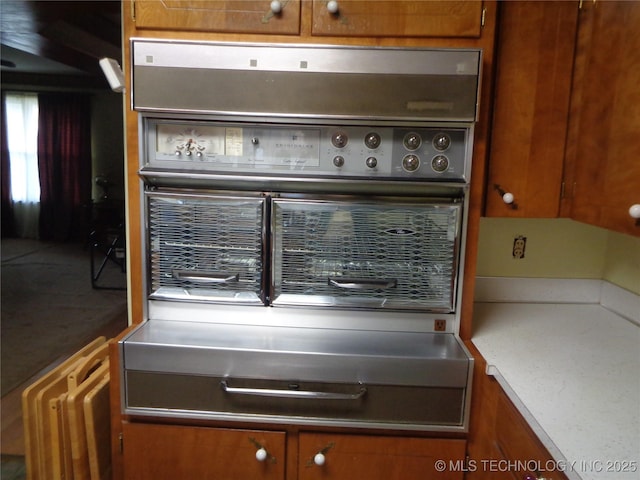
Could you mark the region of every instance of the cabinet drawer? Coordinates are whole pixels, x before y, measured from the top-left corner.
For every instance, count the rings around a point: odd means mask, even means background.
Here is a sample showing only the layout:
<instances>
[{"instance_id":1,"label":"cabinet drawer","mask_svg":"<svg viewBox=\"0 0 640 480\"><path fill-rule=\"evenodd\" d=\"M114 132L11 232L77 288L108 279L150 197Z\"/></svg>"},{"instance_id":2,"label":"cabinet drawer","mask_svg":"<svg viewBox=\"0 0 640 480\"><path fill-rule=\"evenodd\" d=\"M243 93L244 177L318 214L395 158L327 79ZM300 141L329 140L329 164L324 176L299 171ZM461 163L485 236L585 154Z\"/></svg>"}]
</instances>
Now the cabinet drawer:
<instances>
[{"instance_id":1,"label":"cabinet drawer","mask_svg":"<svg viewBox=\"0 0 640 480\"><path fill-rule=\"evenodd\" d=\"M139 0L134 3L136 27L140 29L148 29L192 31L285 34L298 34L300 27L300 0L281 1L282 9L278 14L271 13L270 0L181 0L143 1Z\"/></svg>"},{"instance_id":2,"label":"cabinet drawer","mask_svg":"<svg viewBox=\"0 0 640 480\"><path fill-rule=\"evenodd\" d=\"M284 479L285 465L285 433L251 430L242 430L135 423L124 422L123 427L123 450L125 470L124 476L127 480L188 479L241 478L278 480ZM266 450L268 456L262 461L257 461L256 452L262 447Z\"/></svg>"},{"instance_id":3,"label":"cabinet drawer","mask_svg":"<svg viewBox=\"0 0 640 480\"><path fill-rule=\"evenodd\" d=\"M422 480L436 477L440 480L462 480L463 472L450 469L450 461L462 466L465 456L466 440L371 436L336 434L301 433L299 439L298 480L329 479L333 480L372 479L399 480ZM438 460L444 461L447 467L442 473L435 467ZM324 456L324 464L318 465L314 460L319 453Z\"/></svg>"},{"instance_id":4,"label":"cabinet drawer","mask_svg":"<svg viewBox=\"0 0 640 480\"><path fill-rule=\"evenodd\" d=\"M326 0L313 0L313 18L312 35L319 35L407 37L411 36L422 37L461 37L476 38L480 37L482 25L482 0L449 1L426 1L382 0L374 2L359 0L338 0L338 13L328 12Z\"/></svg>"}]
</instances>

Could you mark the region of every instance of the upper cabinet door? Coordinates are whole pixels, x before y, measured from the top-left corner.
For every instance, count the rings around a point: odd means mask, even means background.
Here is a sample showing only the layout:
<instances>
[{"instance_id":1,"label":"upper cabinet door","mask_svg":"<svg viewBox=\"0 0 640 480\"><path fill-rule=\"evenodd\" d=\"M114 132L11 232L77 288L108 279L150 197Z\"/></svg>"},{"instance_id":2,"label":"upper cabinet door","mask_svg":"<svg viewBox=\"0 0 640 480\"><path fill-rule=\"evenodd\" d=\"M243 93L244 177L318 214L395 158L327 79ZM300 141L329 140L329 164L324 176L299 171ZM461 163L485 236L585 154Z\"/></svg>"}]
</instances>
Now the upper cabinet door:
<instances>
[{"instance_id":1,"label":"upper cabinet door","mask_svg":"<svg viewBox=\"0 0 640 480\"><path fill-rule=\"evenodd\" d=\"M456 37L477 38L481 36L483 4L481 0L436 1L430 0L380 0L376 1L354 0L313 0L313 16L312 35L389 37Z\"/></svg>"},{"instance_id":2,"label":"upper cabinet door","mask_svg":"<svg viewBox=\"0 0 640 480\"><path fill-rule=\"evenodd\" d=\"M573 175L570 215L574 219L640 237L640 220L631 217L629 209L634 205L640 206L640 30L640 2L616 1L599 1L595 3L585 1L581 14L575 67L573 95L567 153L568 179Z\"/></svg>"},{"instance_id":3,"label":"upper cabinet door","mask_svg":"<svg viewBox=\"0 0 640 480\"><path fill-rule=\"evenodd\" d=\"M268 0L135 0L133 5L136 28L142 29L219 32L282 34L298 35L300 29L300 0L282 0L275 2Z\"/></svg>"},{"instance_id":4,"label":"upper cabinet door","mask_svg":"<svg viewBox=\"0 0 640 480\"><path fill-rule=\"evenodd\" d=\"M556 217L559 211L568 116L570 102L572 70L578 15L578 2L538 1L509 1L500 3L499 37L491 143L485 215L497 217ZM511 193L513 201L507 204L502 198L505 193Z\"/></svg>"}]
</instances>

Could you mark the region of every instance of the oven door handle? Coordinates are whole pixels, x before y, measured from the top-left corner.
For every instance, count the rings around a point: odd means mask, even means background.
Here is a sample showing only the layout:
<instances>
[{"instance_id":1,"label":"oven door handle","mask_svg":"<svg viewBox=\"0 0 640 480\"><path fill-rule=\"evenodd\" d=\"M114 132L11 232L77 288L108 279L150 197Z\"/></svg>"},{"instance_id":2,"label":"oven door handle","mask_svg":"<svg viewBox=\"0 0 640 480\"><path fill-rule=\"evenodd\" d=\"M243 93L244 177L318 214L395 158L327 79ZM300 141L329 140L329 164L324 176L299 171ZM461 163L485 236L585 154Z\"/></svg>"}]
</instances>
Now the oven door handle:
<instances>
[{"instance_id":1,"label":"oven door handle","mask_svg":"<svg viewBox=\"0 0 640 480\"><path fill-rule=\"evenodd\" d=\"M395 288L397 285L397 279L366 279L335 277L328 277L328 283L329 285L344 289L376 289Z\"/></svg>"},{"instance_id":2,"label":"oven door handle","mask_svg":"<svg viewBox=\"0 0 640 480\"><path fill-rule=\"evenodd\" d=\"M175 279L183 281L189 281L197 283L213 283L218 284L235 282L239 282L239 274L217 274L213 272L200 272L192 270L176 270L172 270L172 274Z\"/></svg>"},{"instance_id":3,"label":"oven door handle","mask_svg":"<svg viewBox=\"0 0 640 480\"><path fill-rule=\"evenodd\" d=\"M316 391L298 390L264 389L258 388L232 387L228 385L227 381L223 380L220 383L222 389L225 393L241 395L246 395L268 397L293 398L331 400L357 400L363 397L367 392L366 387L361 387L359 391L354 394Z\"/></svg>"}]
</instances>

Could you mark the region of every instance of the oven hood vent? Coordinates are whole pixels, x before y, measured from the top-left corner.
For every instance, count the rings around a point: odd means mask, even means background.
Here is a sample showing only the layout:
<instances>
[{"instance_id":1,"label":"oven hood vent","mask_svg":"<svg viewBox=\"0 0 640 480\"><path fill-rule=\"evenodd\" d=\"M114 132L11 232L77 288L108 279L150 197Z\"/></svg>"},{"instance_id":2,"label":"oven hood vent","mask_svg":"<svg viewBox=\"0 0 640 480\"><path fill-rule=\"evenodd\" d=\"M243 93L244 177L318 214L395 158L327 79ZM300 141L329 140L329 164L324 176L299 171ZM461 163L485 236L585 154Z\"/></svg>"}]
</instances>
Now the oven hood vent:
<instances>
[{"instance_id":1,"label":"oven hood vent","mask_svg":"<svg viewBox=\"0 0 640 480\"><path fill-rule=\"evenodd\" d=\"M132 39L132 107L138 111L193 114L246 116L254 117L310 119L325 118L329 119L424 122L459 122L468 124L476 121L481 59L481 50L464 49L372 48L335 46L219 43Z\"/></svg>"}]
</instances>

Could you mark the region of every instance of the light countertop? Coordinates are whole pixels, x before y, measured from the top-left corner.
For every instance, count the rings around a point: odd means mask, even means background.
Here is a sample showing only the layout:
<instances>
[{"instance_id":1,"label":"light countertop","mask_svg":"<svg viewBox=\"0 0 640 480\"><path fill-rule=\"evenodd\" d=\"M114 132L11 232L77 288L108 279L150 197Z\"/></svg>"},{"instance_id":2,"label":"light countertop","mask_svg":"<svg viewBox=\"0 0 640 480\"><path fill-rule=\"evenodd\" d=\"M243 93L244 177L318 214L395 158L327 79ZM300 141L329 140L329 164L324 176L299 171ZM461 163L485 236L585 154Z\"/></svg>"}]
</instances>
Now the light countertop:
<instances>
[{"instance_id":1,"label":"light countertop","mask_svg":"<svg viewBox=\"0 0 640 480\"><path fill-rule=\"evenodd\" d=\"M597 303L479 303L475 305L473 342L486 360L489 368L555 459L566 465L565 472L569 478L587 480L640 479L640 327Z\"/></svg>"}]
</instances>

